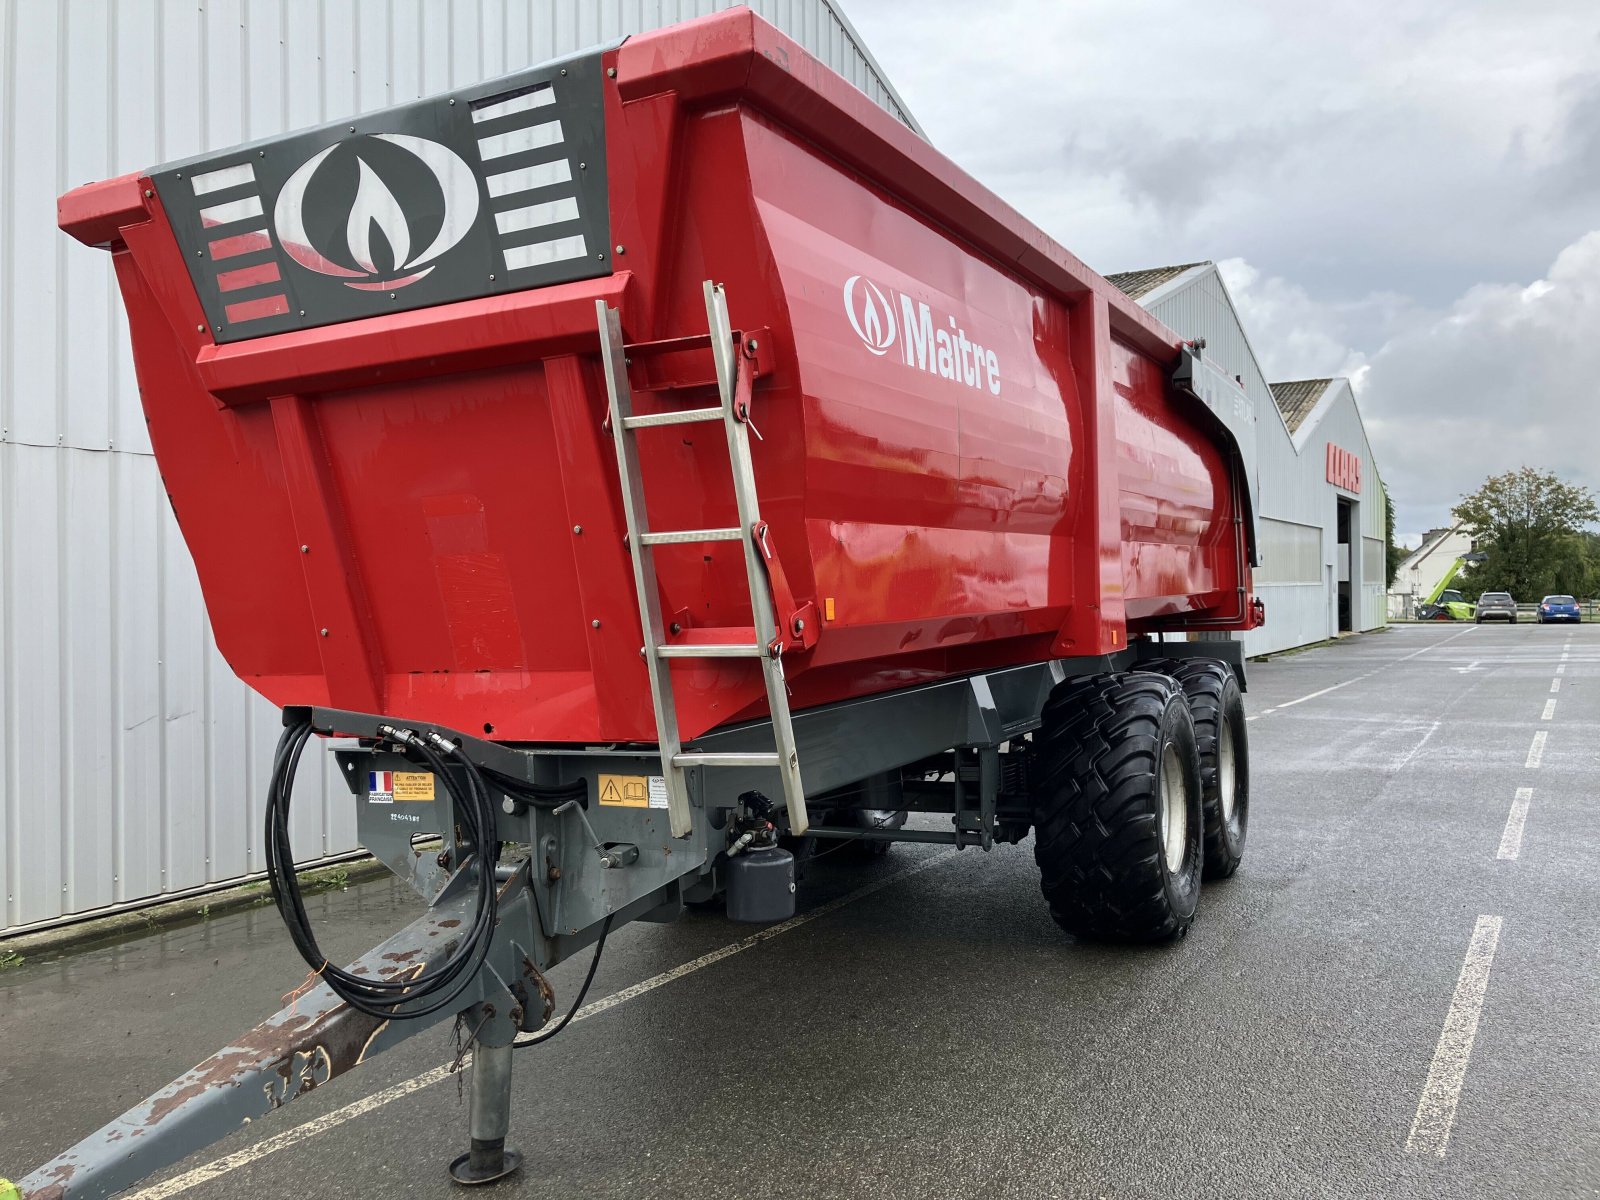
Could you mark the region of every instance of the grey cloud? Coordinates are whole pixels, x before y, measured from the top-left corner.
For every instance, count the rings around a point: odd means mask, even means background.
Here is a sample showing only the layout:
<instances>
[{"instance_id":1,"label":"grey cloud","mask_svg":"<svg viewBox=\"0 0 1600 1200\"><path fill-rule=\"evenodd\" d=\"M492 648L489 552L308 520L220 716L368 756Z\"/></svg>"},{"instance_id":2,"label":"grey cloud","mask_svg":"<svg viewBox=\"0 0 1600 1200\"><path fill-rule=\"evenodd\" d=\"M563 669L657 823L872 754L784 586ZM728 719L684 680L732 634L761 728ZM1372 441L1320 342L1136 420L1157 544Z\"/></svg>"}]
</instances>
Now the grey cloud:
<instances>
[{"instance_id":1,"label":"grey cloud","mask_svg":"<svg viewBox=\"0 0 1600 1200\"><path fill-rule=\"evenodd\" d=\"M1355 379L1382 469L1399 505L1401 528L1425 529L1486 475L1527 461L1600 486L1600 423L1587 417L1599 373L1589 344L1600 318L1600 80L1600 5L1590 0L1414 0L1404 5L1353 0L1294 6L1275 0L1230 0L1198 10L1178 0L991 0L978 10L964 0L846 0L851 16L939 147L1093 267L1117 270L1209 258L1224 265L1256 349L1276 378L1347 372Z\"/></svg>"}]
</instances>

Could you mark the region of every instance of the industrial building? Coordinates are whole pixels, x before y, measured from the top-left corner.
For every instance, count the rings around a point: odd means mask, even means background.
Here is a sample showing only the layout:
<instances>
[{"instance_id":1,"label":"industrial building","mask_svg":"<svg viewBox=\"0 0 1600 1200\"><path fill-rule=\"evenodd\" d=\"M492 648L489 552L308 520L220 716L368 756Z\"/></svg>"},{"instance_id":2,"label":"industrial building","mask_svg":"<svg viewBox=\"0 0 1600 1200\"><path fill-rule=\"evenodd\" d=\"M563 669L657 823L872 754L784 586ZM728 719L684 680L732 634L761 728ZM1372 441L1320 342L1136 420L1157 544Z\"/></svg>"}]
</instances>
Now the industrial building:
<instances>
[{"instance_id":1,"label":"industrial building","mask_svg":"<svg viewBox=\"0 0 1600 1200\"><path fill-rule=\"evenodd\" d=\"M0 332L0 933L36 928L258 876L264 867L259 829L279 714L235 677L215 647L195 573L152 457L109 257L80 251L55 230L55 195L73 185L407 101L725 7L726 0L553 0L533 6L481 0L325 0L307 22L286 3L223 1L188 7L124 0L112 21L92 5L18 4L0 31ZM1383 623L1383 503L1372 456L1347 381L1321 380L1269 387L1213 265L1201 263L1115 277L1118 285L1185 337L1206 337L1209 357L1239 379L1255 411L1263 563L1257 577L1269 623L1245 638L1249 653L1264 653ZM749 0L749 4L913 130L921 129L833 0ZM308 756L294 806L293 843L309 860L333 859L357 850L354 813L328 756Z\"/></svg>"},{"instance_id":2,"label":"industrial building","mask_svg":"<svg viewBox=\"0 0 1600 1200\"><path fill-rule=\"evenodd\" d=\"M535 5L486 0L326 0L313 6L226 0L191 6L120 0L112 17L100 6L42 2L10 5L0 29L0 499L0 932L40 926L256 875L264 869L259 827L280 714L235 677L215 647L192 562L165 496L148 440L110 257L74 246L56 227L56 196L68 187L430 95L729 6L726 0L549 0ZM746 0L752 7L913 129L920 130L843 13L828 0ZM301 774L291 831L297 851L315 860L356 850L355 813L327 755L315 755Z\"/></svg>"},{"instance_id":3,"label":"industrial building","mask_svg":"<svg viewBox=\"0 0 1600 1200\"><path fill-rule=\"evenodd\" d=\"M1265 654L1386 625L1386 508L1377 465L1348 379L1316 379L1269 383L1215 263L1208 261L1114 274L1107 278L1185 339L1205 339L1204 355L1239 383L1254 414L1257 521L1261 562L1255 573L1256 588L1266 607L1266 626L1240 636L1249 655Z\"/></svg>"}]
</instances>

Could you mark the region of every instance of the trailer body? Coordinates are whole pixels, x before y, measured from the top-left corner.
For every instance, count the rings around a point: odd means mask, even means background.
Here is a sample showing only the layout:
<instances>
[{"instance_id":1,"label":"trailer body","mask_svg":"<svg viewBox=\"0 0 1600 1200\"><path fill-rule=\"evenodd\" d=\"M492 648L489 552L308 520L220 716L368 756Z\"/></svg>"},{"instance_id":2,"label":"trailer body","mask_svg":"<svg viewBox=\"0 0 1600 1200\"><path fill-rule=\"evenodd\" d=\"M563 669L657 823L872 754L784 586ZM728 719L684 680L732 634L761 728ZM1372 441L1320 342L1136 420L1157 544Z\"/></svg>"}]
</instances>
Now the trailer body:
<instances>
[{"instance_id":1,"label":"trailer body","mask_svg":"<svg viewBox=\"0 0 1600 1200\"><path fill-rule=\"evenodd\" d=\"M1248 627L1248 481L1216 413L1170 383L1180 340L771 27L747 13L701 21L439 98L81 189L62 198L61 224L82 241L111 247L127 306L143 402L163 478L198 571L219 648L240 676L273 701L393 714L522 742L650 741L655 737L592 321L597 298L618 307L629 343L656 343L704 332L703 279L724 283L734 326L757 344L754 466L780 574L775 589L795 710L997 666L1116 651L1145 630ZM660 529L727 526L733 510L721 440L668 427L641 441L651 519ZM657 554L663 606L683 638L751 624L739 546L683 545ZM673 665L684 737L764 712L761 679L752 664L681 662ZM664 405L691 405L710 390L709 358L686 352L634 364L634 383Z\"/></svg>"},{"instance_id":2,"label":"trailer body","mask_svg":"<svg viewBox=\"0 0 1600 1200\"><path fill-rule=\"evenodd\" d=\"M473 1055L472 1149L451 1167L467 1183L509 1172L510 1044L550 1019L555 1002L541 973L631 920L668 920L744 878L761 915L784 911L782 835L990 847L1050 827L1136 835L1150 845L1093 876L1156 868L1188 907L1149 936L1179 936L1192 915L1200 879L1202 753L1210 797L1245 771L1239 645L1183 635L1254 627L1251 414L1237 383L772 27L737 9L399 108L78 189L60 200L61 227L114 256L153 445L223 653L240 677L286 710L266 829L286 843L297 731L352 736L337 752L365 845L429 902L429 912L355 968L369 979L422 980L486 928L484 958L455 1003ZM23 1181L29 1198L106 1194L327 1082L448 1009L359 1011L290 926L318 982L288 1008ZM1122 816L1066 824L1073 772L1107 764ZM1071 757L1072 722L1140 741L1128 754ZM901 828L905 812L947 812L950 829ZM1206 750L1184 696L1208 695ZM1047 901L1062 870L1041 858ZM490 870L492 901L471 902Z\"/></svg>"}]
</instances>

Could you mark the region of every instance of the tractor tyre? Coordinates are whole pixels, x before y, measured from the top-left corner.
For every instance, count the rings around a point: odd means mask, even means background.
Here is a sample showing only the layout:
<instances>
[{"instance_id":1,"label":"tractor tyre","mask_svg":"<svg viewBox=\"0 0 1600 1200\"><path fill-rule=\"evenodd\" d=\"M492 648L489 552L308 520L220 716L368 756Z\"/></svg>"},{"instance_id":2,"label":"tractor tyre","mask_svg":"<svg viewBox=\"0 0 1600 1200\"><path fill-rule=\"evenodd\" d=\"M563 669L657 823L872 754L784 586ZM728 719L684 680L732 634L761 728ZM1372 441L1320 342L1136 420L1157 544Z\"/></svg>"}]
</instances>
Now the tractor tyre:
<instances>
[{"instance_id":1,"label":"tractor tyre","mask_svg":"<svg viewBox=\"0 0 1600 1200\"><path fill-rule=\"evenodd\" d=\"M1209 881L1231 877L1241 864L1248 823L1249 789L1249 762L1246 718L1238 682L1230 666L1214 658L1148 661L1135 669L1156 672L1172 677L1182 688L1193 719L1200 763L1204 825L1204 878Z\"/></svg>"},{"instance_id":2,"label":"tractor tyre","mask_svg":"<svg viewBox=\"0 0 1600 1200\"><path fill-rule=\"evenodd\" d=\"M1202 793L1194 724L1185 695L1173 679L1149 671L1068 679L1053 689L1034 737L1033 808L1036 864L1040 867L1042 892L1058 925L1075 936L1104 941L1161 942L1183 937L1197 908L1204 859Z\"/></svg>"}]
</instances>

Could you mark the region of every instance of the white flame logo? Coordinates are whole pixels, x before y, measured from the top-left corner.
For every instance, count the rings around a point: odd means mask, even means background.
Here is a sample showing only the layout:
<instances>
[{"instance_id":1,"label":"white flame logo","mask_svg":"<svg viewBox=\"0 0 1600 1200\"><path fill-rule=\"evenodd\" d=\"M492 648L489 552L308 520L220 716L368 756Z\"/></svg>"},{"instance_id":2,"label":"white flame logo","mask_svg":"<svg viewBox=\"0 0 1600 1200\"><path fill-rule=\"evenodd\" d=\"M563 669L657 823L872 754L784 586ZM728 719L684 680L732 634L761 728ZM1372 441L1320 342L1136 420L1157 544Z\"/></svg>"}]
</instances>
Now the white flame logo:
<instances>
[{"instance_id":1,"label":"white flame logo","mask_svg":"<svg viewBox=\"0 0 1600 1200\"><path fill-rule=\"evenodd\" d=\"M869 279L859 275L852 275L843 285L844 306L852 328L868 350L876 356L883 356L896 341L897 330L893 311L885 292ZM857 284L861 285L858 296Z\"/></svg>"},{"instance_id":2,"label":"white flame logo","mask_svg":"<svg viewBox=\"0 0 1600 1200\"><path fill-rule=\"evenodd\" d=\"M375 227L388 242L394 264L406 263L410 255L410 229L397 199L364 159L358 159L359 177L358 189L347 220L346 231L347 244L354 259L370 273L378 273L371 249L371 234Z\"/></svg>"},{"instance_id":3,"label":"white flame logo","mask_svg":"<svg viewBox=\"0 0 1600 1200\"><path fill-rule=\"evenodd\" d=\"M419 253L412 254L411 224L403 204L364 159L357 157L358 185L345 225L345 237L350 256L363 270L357 272L328 259L313 246L305 228L304 196L318 169L340 143L326 147L296 169L284 185L274 208L274 227L283 250L300 265L315 272L341 279L347 286L360 290L396 289L417 281L433 271L434 261L457 244L473 226L479 210L478 185L469 166L449 148L430 140L402 134L373 134L377 138L414 154L437 180L446 206L441 226L434 240ZM373 251L374 231L387 242L395 269L393 278L381 278Z\"/></svg>"}]
</instances>

